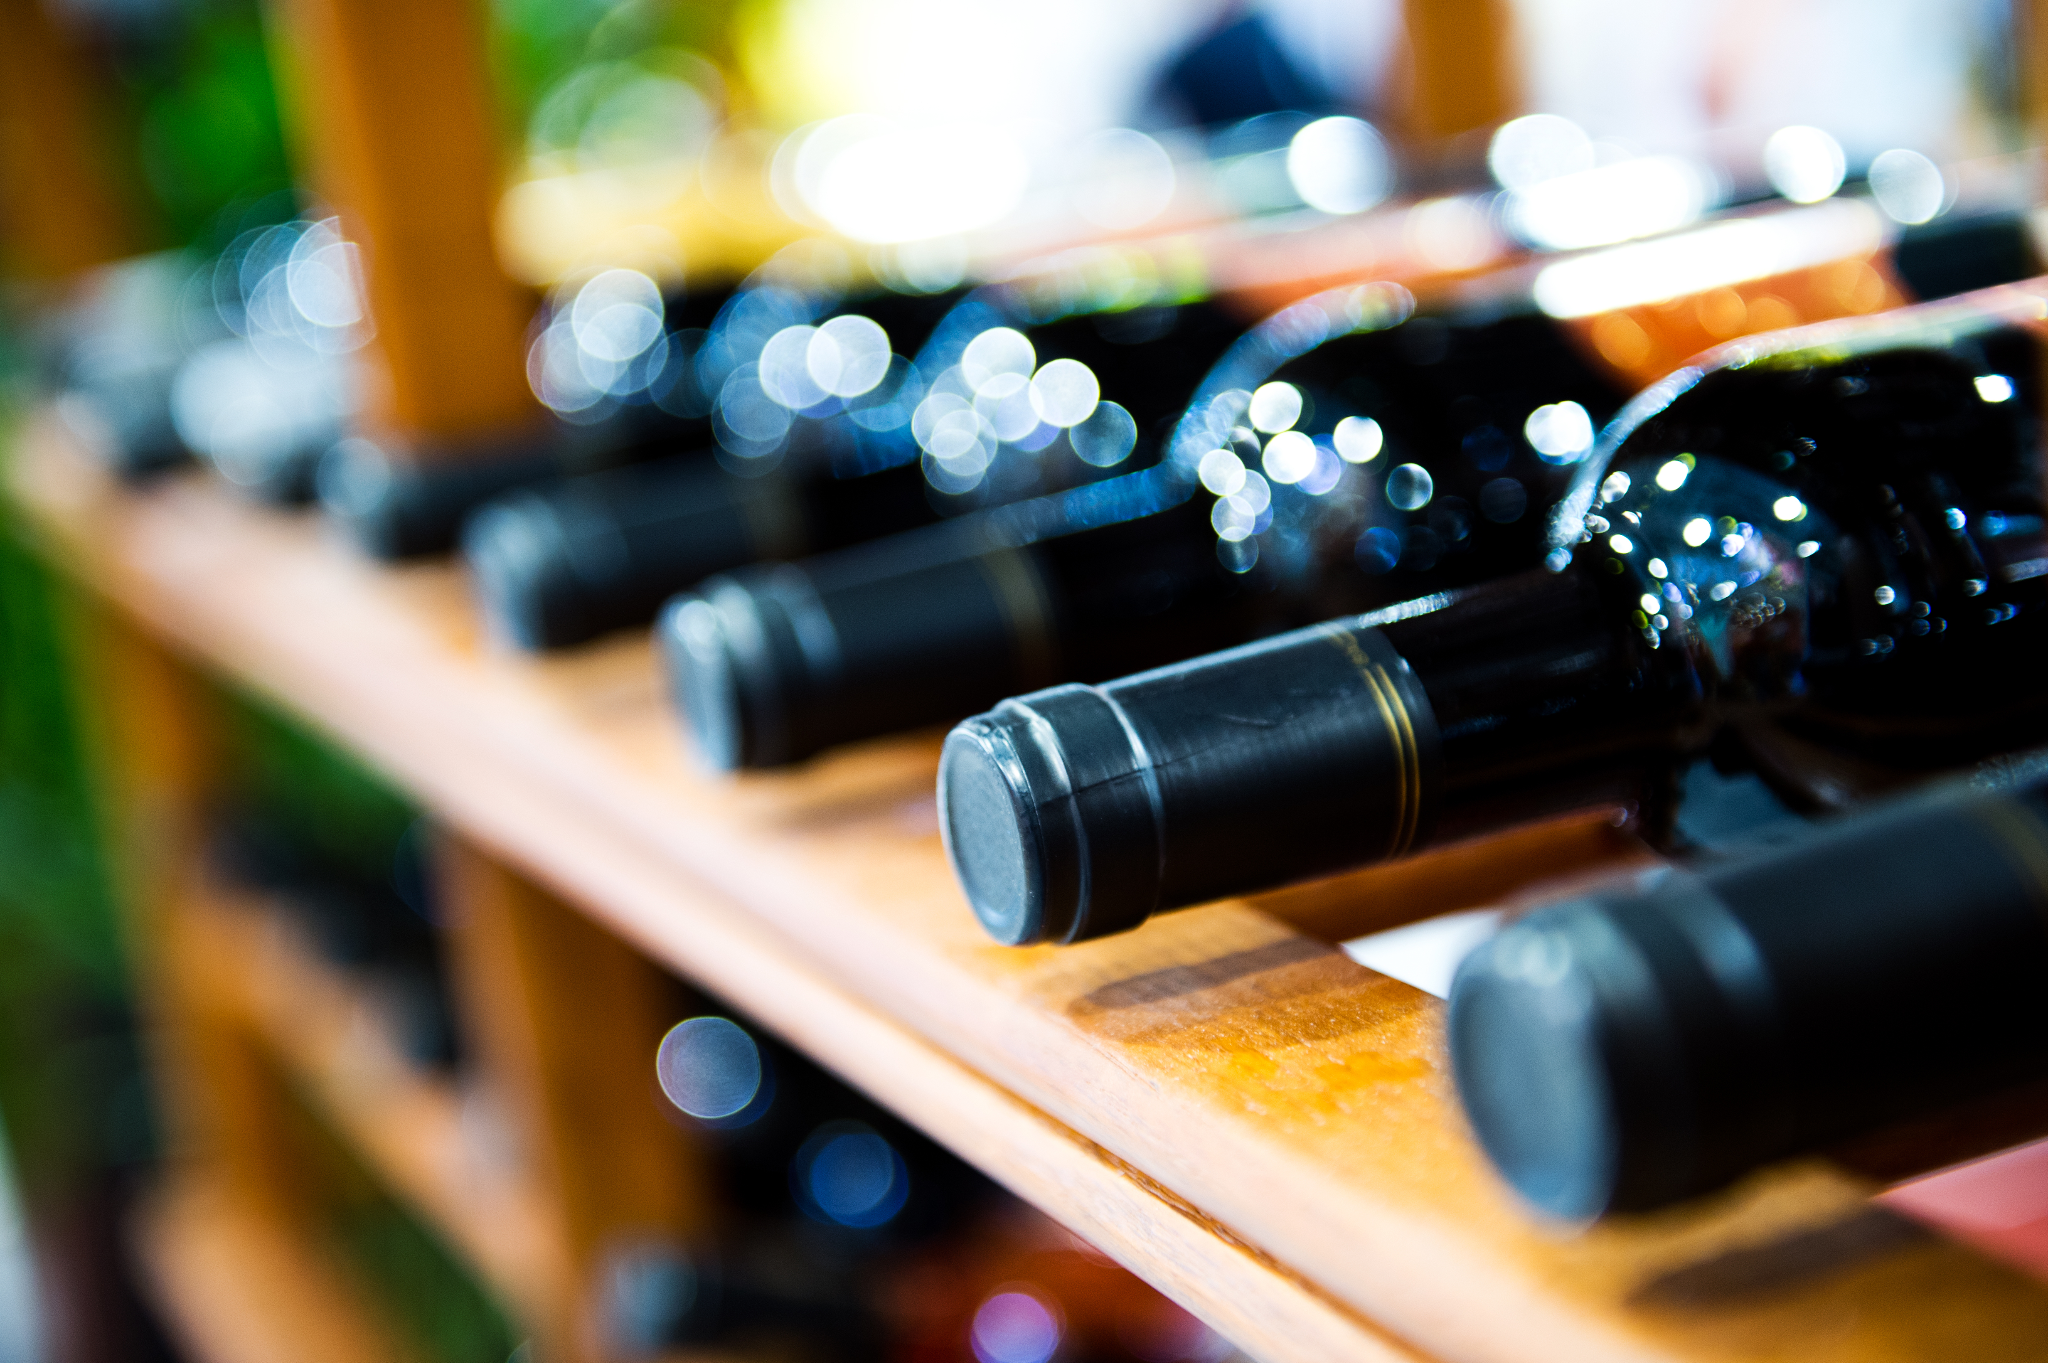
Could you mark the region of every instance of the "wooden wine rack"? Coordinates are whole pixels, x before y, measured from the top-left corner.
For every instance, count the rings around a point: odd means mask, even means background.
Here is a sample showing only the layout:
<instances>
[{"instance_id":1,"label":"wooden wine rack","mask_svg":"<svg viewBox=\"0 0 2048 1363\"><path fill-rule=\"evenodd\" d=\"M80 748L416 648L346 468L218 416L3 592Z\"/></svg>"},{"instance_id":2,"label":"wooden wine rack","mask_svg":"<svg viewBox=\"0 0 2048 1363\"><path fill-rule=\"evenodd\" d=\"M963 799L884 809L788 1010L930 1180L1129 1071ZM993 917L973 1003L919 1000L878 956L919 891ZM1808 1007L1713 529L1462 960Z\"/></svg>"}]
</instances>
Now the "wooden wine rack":
<instances>
[{"instance_id":1,"label":"wooden wine rack","mask_svg":"<svg viewBox=\"0 0 2048 1363\"><path fill-rule=\"evenodd\" d=\"M590 1312L601 1249L622 1234L702 1234L717 1201L698 1153L650 1097L666 970L681 975L838 1073L1149 1280L1258 1359L1424 1363L1894 1363L2048 1358L2048 1288L1876 1208L1873 1183L1818 1160L1779 1167L1697 1205L1582 1231L1541 1224L1515 1203L1478 1155L1447 1084L1439 1002L1348 960L1332 942L1647 855L1599 813L1334 882L1168 915L1129 935L1070 948L1002 949L981 935L947 872L934 823L935 733L871 743L786 773L713 780L691 769L644 637L532 660L488 647L457 568L373 566L308 517L255 510L194 473L136 492L116 486L52 415L29 420L6 461L6 490L42 551L80 585L75 676L92 712L110 839L118 851L177 1156L136 1230L136 1245L180 1338L202 1363L413 1358L311 1228L319 1180L295 1154L289 1113L305 1108L464 1259L551 1361L606 1358ZM390 0L278 0L314 182L366 247L381 370L371 425L430 452L518 423L531 409L519 362L524 301L489 261L491 151L473 4L410 6ZM382 771L441 826L451 962L475 1055L460 1088L409 1069L376 1030L374 1003L243 896L209 881L198 850L217 759L209 695L220 682L256 691ZM1502 0L1419 0L1409 5L1408 134L1447 144L1512 109ZM514 1153L476 1136L481 1099Z\"/></svg>"},{"instance_id":2,"label":"wooden wine rack","mask_svg":"<svg viewBox=\"0 0 2048 1363\"><path fill-rule=\"evenodd\" d=\"M713 780L690 769L647 643L631 638L544 660L505 655L482 642L459 572L444 564L389 570L365 563L309 519L251 509L195 475L142 494L119 490L47 420L17 450L9 489L52 555L124 620L98 674L131 712L108 732L127 757L127 807L176 826L174 791L202 783L173 701L195 668L258 690L378 766L449 825L478 866L506 867L795 1044L1146 1277L1258 1358L1531 1361L2016 1359L2048 1354L2048 1289L1871 1207L1871 1185L1816 1161L1775 1169L1700 1205L1578 1233L1537 1223L1490 1176L1446 1084L1438 1001L1357 965L1286 918L1335 934L1460 906L1536 874L1633 854L1619 834L1585 823L1254 903L1225 903L1162 917L1134 934L1069 948L1001 949L983 938L947 873L932 817L933 734L875 743L791 773ZM152 932L217 932L219 945L159 956L177 972L217 971L204 1006L239 1012L407 1196L515 1300L572 1317L524 1282L546 1276L498 1229L468 1232L427 1151L448 1138L448 1100L409 1080L380 1094L338 1079L331 1040L345 995L277 956L260 966L233 907L159 862ZM179 1243L179 1219L183 1186L158 1222L156 1243ZM588 1035L585 1047L618 1047L630 1027ZM507 1193L508 1221L546 1222ZM626 1066L652 1065L648 1037Z\"/></svg>"}]
</instances>

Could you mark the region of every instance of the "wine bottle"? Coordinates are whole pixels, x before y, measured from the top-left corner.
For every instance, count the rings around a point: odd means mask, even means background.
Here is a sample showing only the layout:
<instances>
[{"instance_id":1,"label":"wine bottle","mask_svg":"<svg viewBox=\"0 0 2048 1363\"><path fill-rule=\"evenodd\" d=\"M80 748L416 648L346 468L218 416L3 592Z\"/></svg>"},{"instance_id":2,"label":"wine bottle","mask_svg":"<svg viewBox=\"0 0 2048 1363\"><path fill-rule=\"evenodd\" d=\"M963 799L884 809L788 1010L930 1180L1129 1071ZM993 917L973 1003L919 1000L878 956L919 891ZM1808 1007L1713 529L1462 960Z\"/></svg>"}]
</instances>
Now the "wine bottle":
<instances>
[{"instance_id":1,"label":"wine bottle","mask_svg":"<svg viewBox=\"0 0 2048 1363\"><path fill-rule=\"evenodd\" d=\"M1529 509L1562 491L1567 471L1515 435L1530 410L1551 405L1576 413L1588 432L1623 396L1539 318L1521 315L1469 325L1413 314L1409 292L1390 283L1326 292L1253 329L1205 378L1175 430L1167 462L1106 482L833 555L713 578L668 610L658 634L698 753L718 768L769 766L800 759L834 744L956 716L1035 679L1112 675L1372 599L1401 599L1420 581L1444 587L1535 564L1543 551L1541 516ZM1391 498L1380 470L1399 464Z\"/></svg>"},{"instance_id":2,"label":"wine bottle","mask_svg":"<svg viewBox=\"0 0 2048 1363\"><path fill-rule=\"evenodd\" d=\"M1153 428L1176 414L1187 389L1238 332L1229 315L1201 299L1123 306L1152 294L1071 293L1019 285L987 288L962 299L884 296L813 331L806 322L761 338L759 369L738 371L717 391L719 461L678 460L522 492L479 513L464 546L491 628L527 648L561 647L651 619L667 597L713 573L756 561L834 549L1001 502L1112 475L1154 457ZM877 325L857 335L864 344L928 338L913 362L891 357L871 384L840 395L822 389L804 363L813 338L864 319ZM1087 404L1068 420L1059 402ZM1122 396L1124 406L1096 401L1104 392Z\"/></svg>"},{"instance_id":3,"label":"wine bottle","mask_svg":"<svg viewBox=\"0 0 2048 1363\"><path fill-rule=\"evenodd\" d=\"M90 272L79 284L77 297L42 329L47 372L57 397L57 412L81 439L81 443L122 479L139 482L189 462L191 453L172 420L171 389L180 366L194 350L227 334L210 301L194 297L207 272L205 262L182 250L117 262Z\"/></svg>"},{"instance_id":4,"label":"wine bottle","mask_svg":"<svg viewBox=\"0 0 2048 1363\"><path fill-rule=\"evenodd\" d=\"M793 1048L727 1018L701 1015L678 1024L662 1039L655 1068L662 1089L679 1111L691 1118L699 1140L716 1162L722 1199L741 1217L763 1222L801 1220L857 1244L920 1242L949 1235L988 1201L992 1187L981 1175Z\"/></svg>"},{"instance_id":5,"label":"wine bottle","mask_svg":"<svg viewBox=\"0 0 2048 1363\"><path fill-rule=\"evenodd\" d=\"M1567 300L1599 295L1611 311L1559 321L1536 310L1550 275L1514 269L1437 290L1436 308L1385 331L1394 294L1338 290L1278 314L1204 382L1166 466L1067 497L854 553L715 578L671 608L659 633L696 750L716 768L769 766L800 759L833 744L950 718L1037 683L1107 677L1349 610L1360 610L1536 566L1542 551L1541 515L1620 398L1601 323L1640 317L1669 343L1673 313L1690 319L1700 299L1747 281L1759 321L1787 313L1786 293L1819 310L1842 265L1877 276L1878 225L1866 205L1839 203L1715 225L1652 245L1665 258L1692 249L1719 271L1693 270L1703 293L1658 306L1643 299L1642 245L1563 260ZM1929 243L1901 240L1879 265L1916 279L1931 270L2005 278L2022 222L2002 214ZM1727 229L1753 254L1729 258Z\"/></svg>"},{"instance_id":6,"label":"wine bottle","mask_svg":"<svg viewBox=\"0 0 2048 1363\"><path fill-rule=\"evenodd\" d=\"M666 1351L725 1346L813 1363L866 1363L886 1357L887 1322L871 1303L827 1269L806 1263L785 1244L772 1254L722 1254L701 1249L693 1253L670 1241L648 1240L614 1248L604 1259L598 1313L605 1343L626 1357L650 1357Z\"/></svg>"},{"instance_id":7,"label":"wine bottle","mask_svg":"<svg viewBox=\"0 0 2048 1363\"><path fill-rule=\"evenodd\" d=\"M460 1062L460 1039L447 986L441 944L430 918L434 910L423 835L411 831L394 845L389 878L373 875L351 859L320 847L278 814L243 803L217 815L208 848L214 873L228 883L258 893L328 965L358 978L377 1003L377 1012L401 1053L421 1068L452 1068Z\"/></svg>"},{"instance_id":8,"label":"wine bottle","mask_svg":"<svg viewBox=\"0 0 2048 1363\"><path fill-rule=\"evenodd\" d=\"M1505 1179L1537 1209L1573 1220L1652 1209L1723 1186L1757 1167L2048 1073L2048 1011L2040 1004L2048 950L2041 909L2048 889L2048 764L2037 754L2003 773L1973 778L1841 818L1782 844L1685 868L1663 867L1525 914L1465 959L1451 985L1448 1031L1456 1084L1480 1142Z\"/></svg>"},{"instance_id":9,"label":"wine bottle","mask_svg":"<svg viewBox=\"0 0 2048 1363\"><path fill-rule=\"evenodd\" d=\"M321 452L311 478L324 512L363 549L380 558L401 560L453 548L464 522L477 507L513 488L597 469L629 465L702 446L709 436L708 414L690 382L695 351L712 339L708 330L732 296L725 289L699 288L664 293L640 272L615 268L578 281L555 297L538 328L528 358L528 376L549 415L520 431L487 433L465 441L378 439L358 432L335 441Z\"/></svg>"},{"instance_id":10,"label":"wine bottle","mask_svg":"<svg viewBox=\"0 0 2048 1363\"><path fill-rule=\"evenodd\" d=\"M945 408L975 396L957 374L969 343L991 328L1022 329L1052 358L1075 358L1120 392L1129 380L1175 404L1183 397L1153 373L1193 339L1205 354L1227 343L1231 330L1178 305L1213 292L1226 311L1256 317L1333 284L1385 272L1401 279L1495 263L1507 253L1476 202L1441 200L1425 211L1411 207L1301 230L1232 224L1066 250L1033 262L949 315L941 334L904 299L869 298L854 310L878 318L896 347L916 357L840 410L821 402L817 419L801 418L740 383L742 421L753 435L727 429L723 476L697 461L674 458L633 474L598 474L521 490L481 512L464 537L488 623L496 634L531 649L564 646L653 619L661 600L715 572L761 560L819 552L1039 491L1094 479L1143 462L1155 446L1149 426L1133 441L1138 455L1118 460L1115 440L1098 439L1080 460L1071 441L1034 424L1017 440L968 438L938 425ZM938 451L925 450L895 400L915 411L929 382L943 393L927 412ZM682 384L708 414L738 360L728 358L705 394L694 376ZM1448 231L1461 245L1450 262L1417 248L1416 241ZM1002 423L1015 435L1028 411L1020 389ZM1191 387L1204 359L1192 354L1171 364ZM776 440L797 445L801 456L754 478L787 452ZM1098 423L1105 437L1124 437L1112 412ZM826 314L805 312L785 325L814 324ZM771 327L749 342L757 352L775 333Z\"/></svg>"},{"instance_id":11,"label":"wine bottle","mask_svg":"<svg viewBox=\"0 0 2048 1363\"><path fill-rule=\"evenodd\" d=\"M1669 816L1669 774L1682 758L1763 719L1815 745L1908 769L1955 763L2020 742L2048 717L2031 671L2048 615L2048 564L2036 442L2038 324L2048 279L1732 344L1643 392L1612 423L1550 518L1552 548L1542 569L1303 630L1096 687L1066 685L1012 700L955 728L942 755L939 795L949 854L981 922L1002 941L1076 940L1135 926L1151 913L1402 854L1409 850L1596 803L1631 802L1653 839Z\"/></svg>"},{"instance_id":12,"label":"wine bottle","mask_svg":"<svg viewBox=\"0 0 2048 1363\"><path fill-rule=\"evenodd\" d=\"M891 348L914 349L959 295L876 294L856 301L823 289L798 290L764 283L737 295L693 348L662 396L665 406L703 419L702 443L638 466L542 482L494 499L472 516L461 541L488 626L500 637L533 650L565 646L649 619L671 591L719 568L776 552L801 551L814 535L833 543L871 521L894 526L927 514L919 480L862 478L860 473L916 463L908 416L924 395L914 365ZM808 370L812 347L838 371L828 377L843 393L825 392ZM762 359L770 361L772 395L761 382Z\"/></svg>"}]
</instances>

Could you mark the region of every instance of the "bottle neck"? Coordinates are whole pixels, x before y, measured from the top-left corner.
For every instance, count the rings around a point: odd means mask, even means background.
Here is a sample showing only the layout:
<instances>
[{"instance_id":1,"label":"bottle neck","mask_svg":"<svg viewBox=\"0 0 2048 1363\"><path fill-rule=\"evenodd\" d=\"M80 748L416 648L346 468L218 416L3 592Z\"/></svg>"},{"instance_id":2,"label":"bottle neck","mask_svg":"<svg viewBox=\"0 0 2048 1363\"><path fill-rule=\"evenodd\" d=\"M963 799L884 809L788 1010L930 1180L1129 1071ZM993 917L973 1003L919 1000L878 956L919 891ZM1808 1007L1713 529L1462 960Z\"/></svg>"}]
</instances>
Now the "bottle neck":
<instances>
[{"instance_id":1,"label":"bottle neck","mask_svg":"<svg viewBox=\"0 0 2048 1363\"><path fill-rule=\"evenodd\" d=\"M1558 572L1537 570L1367 615L1359 623L1380 635L1409 667L1431 711L1441 755L1433 834L1439 841L1567 810L1610 802L1641 803L1659 775L1707 738L1702 681L1683 650L1658 648L1634 623L1631 585L1599 565L1585 562Z\"/></svg>"}]
</instances>

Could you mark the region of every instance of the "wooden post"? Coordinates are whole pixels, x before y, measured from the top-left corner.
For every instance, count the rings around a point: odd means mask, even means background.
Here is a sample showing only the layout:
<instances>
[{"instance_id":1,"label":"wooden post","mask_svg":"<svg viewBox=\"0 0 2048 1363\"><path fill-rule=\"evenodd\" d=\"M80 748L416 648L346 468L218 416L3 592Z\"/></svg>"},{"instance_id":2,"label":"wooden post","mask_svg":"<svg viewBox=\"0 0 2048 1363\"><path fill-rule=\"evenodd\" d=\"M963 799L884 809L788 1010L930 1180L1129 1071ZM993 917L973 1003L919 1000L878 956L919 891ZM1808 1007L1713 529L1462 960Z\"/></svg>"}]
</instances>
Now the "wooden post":
<instances>
[{"instance_id":1,"label":"wooden post","mask_svg":"<svg viewBox=\"0 0 2048 1363\"><path fill-rule=\"evenodd\" d=\"M1404 127L1410 142L1425 148L1500 122L1516 113L1519 100L1511 10L1505 0L1408 0L1404 7L1410 70Z\"/></svg>"},{"instance_id":2,"label":"wooden post","mask_svg":"<svg viewBox=\"0 0 2048 1363\"><path fill-rule=\"evenodd\" d=\"M472 0L277 0L284 31L285 89L297 98L295 113L313 187L342 218L344 233L362 246L369 309L376 331L363 428L417 454L443 452L528 425L539 412L524 373L524 335L532 304L499 267L491 230L498 186L498 132L492 119L479 8Z\"/></svg>"},{"instance_id":3,"label":"wooden post","mask_svg":"<svg viewBox=\"0 0 2048 1363\"><path fill-rule=\"evenodd\" d=\"M135 250L128 229L130 217L106 171L106 150L93 137L92 101L81 56L52 22L44 0L0 0L0 269L19 275L52 279Z\"/></svg>"},{"instance_id":4,"label":"wooden post","mask_svg":"<svg viewBox=\"0 0 2048 1363\"><path fill-rule=\"evenodd\" d=\"M662 971L602 927L452 836L444 840L441 863L450 934L450 970L482 1078L506 1104L574 1270L550 1321L536 1322L547 1357L578 1359L607 1358L608 1346L593 1310L608 1251L640 1241L690 1243L702 1238L710 1220L711 1191L686 1135L663 1113L653 1065L659 1040L675 1019L679 992Z\"/></svg>"},{"instance_id":5,"label":"wooden post","mask_svg":"<svg viewBox=\"0 0 2048 1363\"><path fill-rule=\"evenodd\" d=\"M2048 144L2048 101L2048 0L2023 0L2012 7L2014 48L2019 54L2020 101L2027 144L2037 148ZM2048 205L2048 169L2037 160L2031 193L2038 214L2043 205ZM2040 359L2036 377L2044 393L2048 393L2048 354ZM2043 477L2048 479L2048 469L2044 469Z\"/></svg>"}]
</instances>

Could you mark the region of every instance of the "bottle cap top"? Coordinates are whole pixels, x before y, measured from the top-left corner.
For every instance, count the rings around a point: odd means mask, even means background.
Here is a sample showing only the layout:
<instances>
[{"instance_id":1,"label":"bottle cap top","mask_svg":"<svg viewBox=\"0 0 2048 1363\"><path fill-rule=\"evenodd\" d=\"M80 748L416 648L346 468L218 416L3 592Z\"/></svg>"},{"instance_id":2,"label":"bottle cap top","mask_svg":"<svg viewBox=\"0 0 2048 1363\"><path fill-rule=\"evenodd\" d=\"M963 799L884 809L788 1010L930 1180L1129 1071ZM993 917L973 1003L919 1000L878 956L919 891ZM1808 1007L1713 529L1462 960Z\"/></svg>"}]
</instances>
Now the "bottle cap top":
<instances>
[{"instance_id":1,"label":"bottle cap top","mask_svg":"<svg viewBox=\"0 0 2048 1363\"><path fill-rule=\"evenodd\" d=\"M794 670L803 671L803 659L788 636L787 622L743 582L723 576L708 580L696 591L676 597L662 614L657 631L671 690L697 755L707 766L719 771L774 765L809 754L790 750L786 698Z\"/></svg>"},{"instance_id":2,"label":"bottle cap top","mask_svg":"<svg viewBox=\"0 0 2048 1363\"><path fill-rule=\"evenodd\" d=\"M946 740L941 761L942 834L955 871L981 924L998 940L1013 946L1040 940L1039 926L1045 918L1043 858L1037 847L1036 815L1027 779L1019 771L1009 732L983 717L962 723Z\"/></svg>"},{"instance_id":3,"label":"bottle cap top","mask_svg":"<svg viewBox=\"0 0 2048 1363\"><path fill-rule=\"evenodd\" d=\"M1577 1220L1598 1216L1609 1208L1617 1186L1617 1141L1596 986L1569 933L1555 929L1539 914L1512 924L1465 959L1451 987L1449 1029L1456 1082L1474 1131L1499 1171L1525 1199L1554 1216Z\"/></svg>"},{"instance_id":4,"label":"bottle cap top","mask_svg":"<svg viewBox=\"0 0 2048 1363\"><path fill-rule=\"evenodd\" d=\"M1148 918L1158 899L1161 874L1158 795L1153 770L1112 699L1092 687L1068 684L1011 700L958 726L946 739L939 770L940 824L950 859L977 917L995 939L1011 945L1080 940L1124 930Z\"/></svg>"},{"instance_id":5,"label":"bottle cap top","mask_svg":"<svg viewBox=\"0 0 2048 1363\"><path fill-rule=\"evenodd\" d=\"M494 632L519 648L538 651L587 638L580 624L578 584L569 566L562 524L549 500L529 492L512 494L478 511L464 528L462 551L485 617Z\"/></svg>"}]
</instances>

